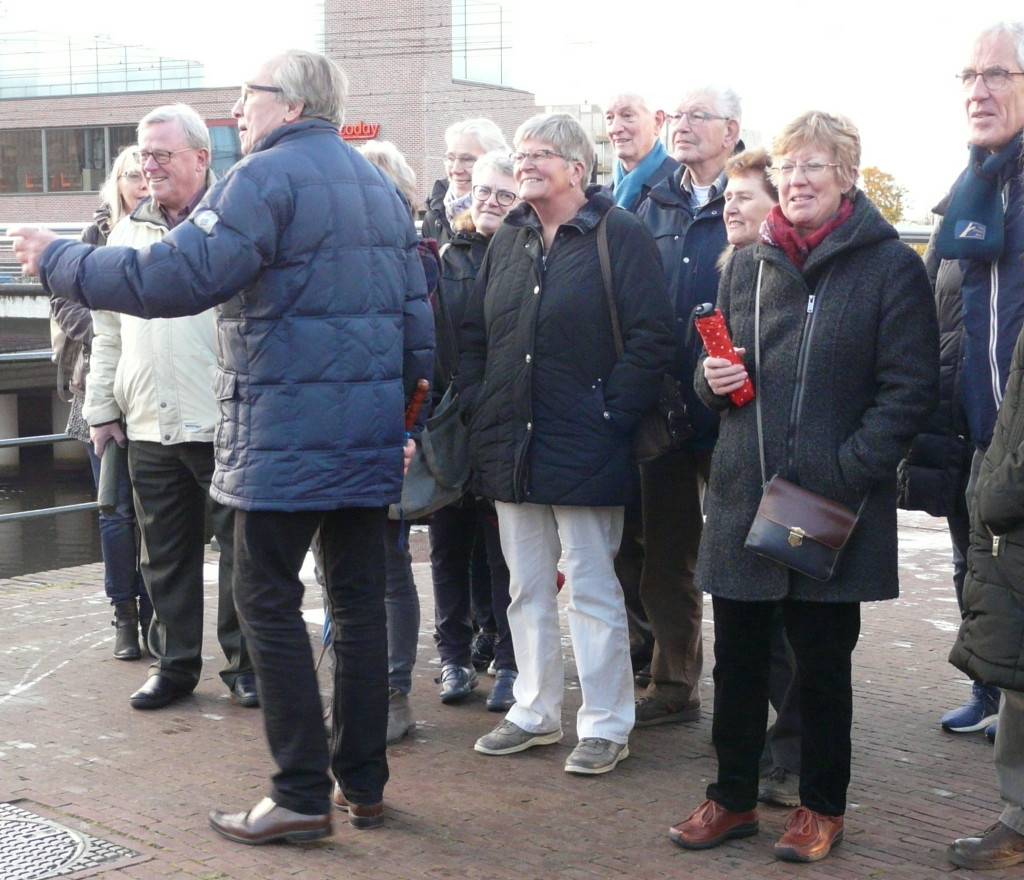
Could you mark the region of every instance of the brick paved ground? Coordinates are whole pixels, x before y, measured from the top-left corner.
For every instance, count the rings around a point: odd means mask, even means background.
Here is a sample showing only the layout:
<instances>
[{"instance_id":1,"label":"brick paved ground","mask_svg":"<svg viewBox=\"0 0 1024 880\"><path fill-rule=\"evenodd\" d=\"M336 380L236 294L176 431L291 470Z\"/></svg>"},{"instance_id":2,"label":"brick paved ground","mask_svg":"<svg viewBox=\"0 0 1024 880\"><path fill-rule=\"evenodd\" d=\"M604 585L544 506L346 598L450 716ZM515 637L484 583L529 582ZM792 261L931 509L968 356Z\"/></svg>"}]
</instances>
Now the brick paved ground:
<instances>
[{"instance_id":1,"label":"brick paved ground","mask_svg":"<svg viewBox=\"0 0 1024 880\"><path fill-rule=\"evenodd\" d=\"M463 878L772 878L934 878L951 872L943 851L954 833L982 830L996 817L997 799L990 747L979 734L957 738L941 734L936 716L966 695L965 681L945 660L958 617L950 583L948 539L935 520L905 519L901 531L903 597L897 602L864 607L862 641L855 657L855 751L846 840L833 857L812 867L774 862L769 846L782 828L786 810L763 809L761 835L705 853L683 853L668 842L665 831L699 802L714 767L708 714L699 724L661 727L633 733L630 758L608 777L577 778L564 775L561 766L574 741L572 716L578 704L567 640L566 742L508 758L484 758L471 751L472 742L498 719L483 708L489 679L466 705L442 708L436 697L429 570L422 560L415 567L424 612L412 705L419 724L416 736L390 751L389 818L384 829L360 832L339 821L332 841L305 846L241 847L220 839L206 827L210 807L247 808L263 795L271 768L257 712L230 704L216 674L218 659L214 639L207 638L208 666L196 695L153 714L132 711L125 698L145 677L145 665L111 659L112 632L97 565L0 581L0 802L10 801L141 852L146 860L102 874L122 878ZM311 589L306 604L314 617L319 596ZM711 657L711 621L705 621L706 655ZM711 699L710 669L703 685L706 706ZM1011 871L972 876L1022 876Z\"/></svg>"}]
</instances>

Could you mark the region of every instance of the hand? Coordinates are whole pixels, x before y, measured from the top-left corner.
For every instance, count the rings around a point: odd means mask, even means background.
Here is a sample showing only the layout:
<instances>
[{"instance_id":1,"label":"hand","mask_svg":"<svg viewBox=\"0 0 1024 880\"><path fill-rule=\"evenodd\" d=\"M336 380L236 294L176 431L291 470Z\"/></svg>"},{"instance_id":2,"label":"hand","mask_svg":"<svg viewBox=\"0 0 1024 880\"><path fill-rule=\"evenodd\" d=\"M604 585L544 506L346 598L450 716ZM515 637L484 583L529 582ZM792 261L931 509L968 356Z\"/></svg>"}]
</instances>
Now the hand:
<instances>
[{"instance_id":1,"label":"hand","mask_svg":"<svg viewBox=\"0 0 1024 880\"><path fill-rule=\"evenodd\" d=\"M90 427L90 435L96 456L101 458L105 447L108 441L112 440L119 446L124 448L127 444L127 439L118 421L114 421L94 427Z\"/></svg>"},{"instance_id":2,"label":"hand","mask_svg":"<svg viewBox=\"0 0 1024 880\"><path fill-rule=\"evenodd\" d=\"M33 276L39 274L39 263L44 251L58 236L49 230L40 227L30 226L17 226L8 229L8 235L14 239L14 254L22 265L24 274Z\"/></svg>"},{"instance_id":3,"label":"hand","mask_svg":"<svg viewBox=\"0 0 1024 880\"><path fill-rule=\"evenodd\" d=\"M708 356L703 362L704 374L709 386L714 394L724 396L741 388L748 377L747 369L741 364L734 364L728 359ZM745 353L745 348L737 348L735 352L742 357Z\"/></svg>"},{"instance_id":4,"label":"hand","mask_svg":"<svg viewBox=\"0 0 1024 880\"><path fill-rule=\"evenodd\" d=\"M411 439L407 439L403 450L403 478L407 473L415 454L416 448L415 440Z\"/></svg>"}]
</instances>

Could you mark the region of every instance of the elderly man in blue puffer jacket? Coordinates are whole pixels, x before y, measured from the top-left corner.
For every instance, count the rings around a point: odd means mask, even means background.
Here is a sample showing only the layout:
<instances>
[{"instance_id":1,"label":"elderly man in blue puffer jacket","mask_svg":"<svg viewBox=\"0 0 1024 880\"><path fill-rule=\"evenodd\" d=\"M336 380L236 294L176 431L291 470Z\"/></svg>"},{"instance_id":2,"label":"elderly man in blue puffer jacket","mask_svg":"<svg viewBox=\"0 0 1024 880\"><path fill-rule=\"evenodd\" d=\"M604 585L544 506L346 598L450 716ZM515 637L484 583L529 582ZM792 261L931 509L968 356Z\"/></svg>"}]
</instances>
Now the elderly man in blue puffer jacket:
<instances>
[{"instance_id":1,"label":"elderly man in blue puffer jacket","mask_svg":"<svg viewBox=\"0 0 1024 880\"><path fill-rule=\"evenodd\" d=\"M103 309L162 319L218 308L219 364L214 390L220 403L212 497L236 509L235 599L256 669L270 748L279 767L269 796L244 814L211 813L211 825L223 835L242 843L313 839L331 834L329 766L339 784L333 796L358 827L379 823L383 788L388 776L385 747L388 700L384 594L384 530L387 504L398 501L403 477L404 404L417 379L433 375L433 323L413 225L392 184L338 136L348 82L339 67L318 54L292 50L262 65L233 108L245 157L211 188L189 219L149 249L100 248L54 239L45 230L16 229L18 255L52 293ZM322 537L337 654L333 755L328 753L309 639L301 615L300 565L317 527Z\"/></svg>"}]
</instances>

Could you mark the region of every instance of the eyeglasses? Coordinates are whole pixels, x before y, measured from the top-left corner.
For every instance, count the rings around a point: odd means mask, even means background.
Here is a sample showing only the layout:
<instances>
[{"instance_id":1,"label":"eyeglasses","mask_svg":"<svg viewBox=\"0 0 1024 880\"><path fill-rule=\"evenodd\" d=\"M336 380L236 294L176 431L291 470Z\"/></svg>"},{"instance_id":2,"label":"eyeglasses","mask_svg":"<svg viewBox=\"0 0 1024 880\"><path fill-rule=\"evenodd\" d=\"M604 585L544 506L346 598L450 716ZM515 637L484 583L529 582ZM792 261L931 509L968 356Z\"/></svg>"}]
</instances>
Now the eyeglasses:
<instances>
[{"instance_id":1,"label":"eyeglasses","mask_svg":"<svg viewBox=\"0 0 1024 880\"><path fill-rule=\"evenodd\" d=\"M461 164L463 167L470 168L474 165L478 157L470 154L459 154L447 153L444 157L445 163L453 166Z\"/></svg>"},{"instance_id":2,"label":"eyeglasses","mask_svg":"<svg viewBox=\"0 0 1024 880\"><path fill-rule=\"evenodd\" d=\"M1011 77L1024 76L1024 72L1018 71L1009 71L1001 67L992 67L979 72L972 69L965 69L956 75L966 91L973 88L977 79L981 77L986 88L992 92L998 92L1007 89L1011 83Z\"/></svg>"},{"instance_id":3,"label":"eyeglasses","mask_svg":"<svg viewBox=\"0 0 1024 880\"><path fill-rule=\"evenodd\" d=\"M134 160L144 167L151 157L158 165L163 166L167 165L175 154L196 149L197 148L182 148L175 150L136 151L132 155Z\"/></svg>"},{"instance_id":4,"label":"eyeglasses","mask_svg":"<svg viewBox=\"0 0 1024 880\"><path fill-rule=\"evenodd\" d=\"M240 101L244 104L253 92L283 93L283 88L271 85L265 85L248 83L244 83L241 88Z\"/></svg>"},{"instance_id":5,"label":"eyeglasses","mask_svg":"<svg viewBox=\"0 0 1024 880\"><path fill-rule=\"evenodd\" d=\"M678 124L685 116L691 124L703 125L712 120L725 120L729 118L724 116L712 114L705 111L683 111L667 114L667 118L673 122Z\"/></svg>"},{"instance_id":6,"label":"eyeglasses","mask_svg":"<svg viewBox=\"0 0 1024 880\"><path fill-rule=\"evenodd\" d=\"M790 179L797 171L801 171L807 180L814 180L819 179L828 168L837 168L841 167L839 163L819 163L817 162L801 163L784 162L772 170L782 179Z\"/></svg>"},{"instance_id":7,"label":"eyeglasses","mask_svg":"<svg viewBox=\"0 0 1024 880\"><path fill-rule=\"evenodd\" d=\"M556 157L566 159L570 158L553 150L547 149L534 150L536 151L526 152L517 151L509 154L510 161L515 164L521 164L528 159L534 163L541 162Z\"/></svg>"},{"instance_id":8,"label":"eyeglasses","mask_svg":"<svg viewBox=\"0 0 1024 880\"><path fill-rule=\"evenodd\" d=\"M493 194L499 206L508 207L512 205L517 199L517 194L509 190L497 189L482 185L477 185L472 188L473 197L481 202L486 202Z\"/></svg>"},{"instance_id":9,"label":"eyeglasses","mask_svg":"<svg viewBox=\"0 0 1024 880\"><path fill-rule=\"evenodd\" d=\"M132 171L130 172L122 172L119 176L120 179L125 179L132 183L140 183L144 178L143 174L139 171Z\"/></svg>"}]
</instances>

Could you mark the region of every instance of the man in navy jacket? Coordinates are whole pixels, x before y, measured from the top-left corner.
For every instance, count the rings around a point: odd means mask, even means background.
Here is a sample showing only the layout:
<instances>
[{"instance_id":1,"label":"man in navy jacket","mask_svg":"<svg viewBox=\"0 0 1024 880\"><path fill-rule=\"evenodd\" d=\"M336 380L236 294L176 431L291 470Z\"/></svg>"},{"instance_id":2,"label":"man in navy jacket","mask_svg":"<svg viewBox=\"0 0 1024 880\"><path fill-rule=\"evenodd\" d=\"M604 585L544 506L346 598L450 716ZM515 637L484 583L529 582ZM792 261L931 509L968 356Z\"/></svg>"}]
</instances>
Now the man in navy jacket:
<instances>
[{"instance_id":1,"label":"man in navy jacket","mask_svg":"<svg viewBox=\"0 0 1024 880\"><path fill-rule=\"evenodd\" d=\"M95 307L153 318L193 314L217 306L220 356L214 388L220 407L212 497L236 509L235 598L257 673L269 745L277 765L270 796L243 814L210 813L216 831L241 843L313 839L331 834L329 766L339 784L334 802L348 804L352 824L364 826L380 822L382 792L388 776L385 748L388 700L384 591L384 531L387 504L399 501L403 470L404 404L417 379L432 375L433 326L413 225L392 184L338 137L348 85L343 71L320 54L292 50L263 64L234 105L244 157L211 189L186 221L149 249L91 248L32 229L15 230L18 253L29 271L37 270L47 290ZM322 539L336 653L333 753L329 755L309 640L302 617L301 563L317 528Z\"/></svg>"}]
</instances>

